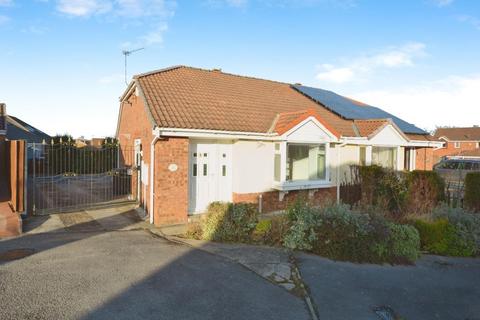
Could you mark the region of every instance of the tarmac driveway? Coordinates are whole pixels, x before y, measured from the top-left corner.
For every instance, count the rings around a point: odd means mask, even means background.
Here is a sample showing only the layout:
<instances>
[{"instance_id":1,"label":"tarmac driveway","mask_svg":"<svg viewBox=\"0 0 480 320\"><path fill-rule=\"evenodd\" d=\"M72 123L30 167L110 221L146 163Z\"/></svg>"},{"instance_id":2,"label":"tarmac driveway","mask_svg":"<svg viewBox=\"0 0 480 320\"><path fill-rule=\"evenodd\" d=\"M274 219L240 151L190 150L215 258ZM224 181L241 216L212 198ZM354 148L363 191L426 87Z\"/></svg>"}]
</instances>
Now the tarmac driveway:
<instances>
[{"instance_id":1,"label":"tarmac driveway","mask_svg":"<svg viewBox=\"0 0 480 320\"><path fill-rule=\"evenodd\" d=\"M431 319L466 320L480 319L480 259L450 258L435 256L424 256L413 266L385 266L336 262L317 256L302 253L297 255L297 260L303 279L308 286L318 311L320 320L349 319L393 319L395 318L384 318L374 313L374 307L381 307L383 313L387 311L382 307L389 306L397 316L395 319L416 319L427 320Z\"/></svg>"},{"instance_id":2,"label":"tarmac driveway","mask_svg":"<svg viewBox=\"0 0 480 320\"><path fill-rule=\"evenodd\" d=\"M110 216L93 220L79 215L60 218L68 227L54 229L60 224L47 221L34 229L45 231L39 233L31 232L19 238L0 241L0 319L309 319L309 314L302 300L252 272L239 264L215 255L183 245L173 243L154 235L147 230L126 227L122 222L128 221L123 214L120 223ZM31 254L23 258L9 261L16 255ZM108 230L107 226L115 226L115 230ZM75 224L71 221L84 221Z\"/></svg>"}]
</instances>

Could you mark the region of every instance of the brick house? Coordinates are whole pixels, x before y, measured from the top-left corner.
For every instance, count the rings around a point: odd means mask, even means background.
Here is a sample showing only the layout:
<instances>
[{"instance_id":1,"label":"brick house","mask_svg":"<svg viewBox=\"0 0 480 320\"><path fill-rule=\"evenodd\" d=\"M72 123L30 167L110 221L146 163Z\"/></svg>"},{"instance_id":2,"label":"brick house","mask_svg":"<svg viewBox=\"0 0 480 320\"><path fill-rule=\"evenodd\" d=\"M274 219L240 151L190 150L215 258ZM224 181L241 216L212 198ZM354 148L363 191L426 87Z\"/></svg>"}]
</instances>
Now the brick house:
<instances>
[{"instance_id":1,"label":"brick house","mask_svg":"<svg viewBox=\"0 0 480 320\"><path fill-rule=\"evenodd\" d=\"M209 70L180 66L135 75L121 98L116 136L123 147L135 145L137 165L141 170L141 181L137 181L140 201L150 216L150 222L159 225L173 224L186 222L189 215L203 212L211 201L255 202L263 212L283 209L289 201L300 195L308 197L315 202L337 197L339 182L349 178L351 164L377 164L400 170L429 169L432 165L425 160L441 144L422 130L382 110L321 89L225 73L220 70Z\"/></svg>"},{"instance_id":2,"label":"brick house","mask_svg":"<svg viewBox=\"0 0 480 320\"><path fill-rule=\"evenodd\" d=\"M468 151L480 150L480 127L476 126L468 127L438 128L433 135L439 140L444 142L443 147L434 151L434 155L436 162L440 161L442 157L451 156L457 156Z\"/></svg>"}]
</instances>

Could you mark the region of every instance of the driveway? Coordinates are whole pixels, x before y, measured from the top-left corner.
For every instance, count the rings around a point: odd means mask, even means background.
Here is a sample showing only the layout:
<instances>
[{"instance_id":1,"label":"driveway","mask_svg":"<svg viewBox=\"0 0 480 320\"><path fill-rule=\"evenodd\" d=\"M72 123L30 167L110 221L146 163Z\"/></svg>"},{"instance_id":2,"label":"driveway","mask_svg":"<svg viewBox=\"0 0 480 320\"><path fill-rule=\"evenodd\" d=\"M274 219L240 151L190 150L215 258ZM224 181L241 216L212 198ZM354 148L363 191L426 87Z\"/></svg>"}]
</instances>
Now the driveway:
<instances>
[{"instance_id":1,"label":"driveway","mask_svg":"<svg viewBox=\"0 0 480 320\"><path fill-rule=\"evenodd\" d=\"M309 314L302 299L275 285L235 262L188 246L174 243L159 237L142 228L143 222L136 220L134 211L116 210L104 210L96 212L83 212L35 219L26 224L30 231L20 238L0 241L0 319L309 319Z\"/></svg>"},{"instance_id":2,"label":"driveway","mask_svg":"<svg viewBox=\"0 0 480 320\"><path fill-rule=\"evenodd\" d=\"M427 320L431 319L466 320L480 319L480 259L450 258L426 255L416 262L416 266L385 266L336 262L317 256L300 253L296 257L303 279L306 283L315 302L320 320L349 319L394 319L380 317L373 312L375 307L388 307L396 314L398 319L418 319Z\"/></svg>"}]
</instances>

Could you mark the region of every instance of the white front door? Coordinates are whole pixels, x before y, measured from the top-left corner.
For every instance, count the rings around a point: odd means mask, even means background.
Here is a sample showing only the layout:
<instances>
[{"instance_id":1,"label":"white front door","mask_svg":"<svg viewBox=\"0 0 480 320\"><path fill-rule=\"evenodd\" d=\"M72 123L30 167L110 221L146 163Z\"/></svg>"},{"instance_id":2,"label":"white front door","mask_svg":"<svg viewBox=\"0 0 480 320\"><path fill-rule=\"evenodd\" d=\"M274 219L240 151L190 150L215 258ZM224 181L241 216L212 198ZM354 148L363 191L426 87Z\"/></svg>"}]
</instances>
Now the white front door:
<instances>
[{"instance_id":1,"label":"white front door","mask_svg":"<svg viewBox=\"0 0 480 320\"><path fill-rule=\"evenodd\" d=\"M189 185L189 213L199 213L204 212L210 203L216 201L231 201L232 197L231 160L231 144L198 141L200 142L191 142L190 154Z\"/></svg>"}]
</instances>

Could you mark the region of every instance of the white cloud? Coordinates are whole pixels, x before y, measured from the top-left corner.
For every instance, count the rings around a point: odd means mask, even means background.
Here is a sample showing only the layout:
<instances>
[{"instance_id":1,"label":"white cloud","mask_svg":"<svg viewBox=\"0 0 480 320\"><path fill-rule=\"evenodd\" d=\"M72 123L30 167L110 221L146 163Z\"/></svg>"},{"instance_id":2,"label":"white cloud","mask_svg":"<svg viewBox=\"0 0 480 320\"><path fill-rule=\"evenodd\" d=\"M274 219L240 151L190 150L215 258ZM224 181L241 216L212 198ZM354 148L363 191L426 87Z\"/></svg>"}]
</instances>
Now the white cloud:
<instances>
[{"instance_id":1,"label":"white cloud","mask_svg":"<svg viewBox=\"0 0 480 320\"><path fill-rule=\"evenodd\" d=\"M465 126L480 125L479 109L480 105L480 75L473 75L471 76L451 76L439 81L414 85L404 88L388 90L374 90L355 93L350 95L351 97L367 103L384 109L398 116L423 128L433 129L437 126Z\"/></svg>"},{"instance_id":2,"label":"white cloud","mask_svg":"<svg viewBox=\"0 0 480 320\"><path fill-rule=\"evenodd\" d=\"M9 6L13 5L13 0L0 0L0 6Z\"/></svg>"},{"instance_id":3,"label":"white cloud","mask_svg":"<svg viewBox=\"0 0 480 320\"><path fill-rule=\"evenodd\" d=\"M477 18L469 15L461 15L456 18L460 21L471 25L478 30L480 30L480 19Z\"/></svg>"},{"instance_id":4,"label":"white cloud","mask_svg":"<svg viewBox=\"0 0 480 320\"><path fill-rule=\"evenodd\" d=\"M9 17L4 15L0 15L0 26L5 24L9 22L10 20L10 18Z\"/></svg>"},{"instance_id":5,"label":"white cloud","mask_svg":"<svg viewBox=\"0 0 480 320\"><path fill-rule=\"evenodd\" d=\"M94 0L59 0L57 4L57 10L62 13L68 15L79 17L87 17L96 14L103 14L108 12L112 10L112 4L110 1Z\"/></svg>"},{"instance_id":6,"label":"white cloud","mask_svg":"<svg viewBox=\"0 0 480 320\"><path fill-rule=\"evenodd\" d=\"M349 62L342 65L336 66L329 64L324 64L319 66L320 70L316 76L317 80L336 83L344 83L353 81L374 71L381 68L391 68L410 67L414 65L414 60L418 58L426 55L425 50L425 44L416 42L412 42L399 47L390 47L374 54L361 56L353 59L349 59Z\"/></svg>"},{"instance_id":7,"label":"white cloud","mask_svg":"<svg viewBox=\"0 0 480 320\"><path fill-rule=\"evenodd\" d=\"M336 83L344 83L348 82L352 80L354 76L354 72L351 68L347 67L343 67L335 68L333 65L325 64L320 67L325 71L320 72L316 77L318 80Z\"/></svg>"},{"instance_id":8,"label":"white cloud","mask_svg":"<svg viewBox=\"0 0 480 320\"><path fill-rule=\"evenodd\" d=\"M134 40L125 42L122 46L124 49L141 46L148 46L162 43L165 32L168 28L167 20L174 15L176 4L175 0L57 0L57 11L69 16L77 17L104 16L109 19L116 19L121 21L125 27L136 27L145 31L140 35Z\"/></svg>"},{"instance_id":9,"label":"white cloud","mask_svg":"<svg viewBox=\"0 0 480 320\"><path fill-rule=\"evenodd\" d=\"M432 0L434 4L438 6L439 7L444 7L449 5L453 3L455 1L453 0Z\"/></svg>"}]
</instances>

